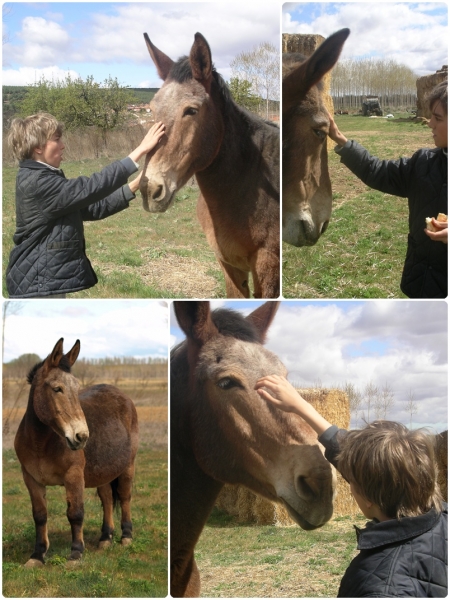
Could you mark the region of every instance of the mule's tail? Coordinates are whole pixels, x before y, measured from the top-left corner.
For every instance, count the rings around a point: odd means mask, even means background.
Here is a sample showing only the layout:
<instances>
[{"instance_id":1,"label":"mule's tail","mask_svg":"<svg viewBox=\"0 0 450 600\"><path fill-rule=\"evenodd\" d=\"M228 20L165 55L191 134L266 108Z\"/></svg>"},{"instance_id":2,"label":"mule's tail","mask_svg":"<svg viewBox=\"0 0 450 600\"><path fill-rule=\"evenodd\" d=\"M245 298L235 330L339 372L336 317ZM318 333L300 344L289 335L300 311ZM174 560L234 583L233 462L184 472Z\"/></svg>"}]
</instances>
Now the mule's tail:
<instances>
[{"instance_id":1,"label":"mule's tail","mask_svg":"<svg viewBox=\"0 0 450 600\"><path fill-rule=\"evenodd\" d=\"M113 502L113 509L117 509L119 505L120 497L119 499L118 488L119 480L117 478L110 482L110 485L112 490Z\"/></svg>"}]
</instances>

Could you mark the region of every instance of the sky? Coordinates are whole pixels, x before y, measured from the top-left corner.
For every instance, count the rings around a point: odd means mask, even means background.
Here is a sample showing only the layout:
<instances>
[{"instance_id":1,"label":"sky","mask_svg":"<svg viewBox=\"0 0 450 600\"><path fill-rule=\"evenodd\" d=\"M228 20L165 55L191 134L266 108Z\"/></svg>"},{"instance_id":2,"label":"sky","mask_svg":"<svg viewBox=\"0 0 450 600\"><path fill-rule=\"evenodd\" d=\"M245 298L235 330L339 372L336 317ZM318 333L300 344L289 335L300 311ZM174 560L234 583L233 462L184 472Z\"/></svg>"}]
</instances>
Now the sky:
<instances>
[{"instance_id":1,"label":"sky","mask_svg":"<svg viewBox=\"0 0 450 600\"><path fill-rule=\"evenodd\" d=\"M67 352L79 338L81 345L80 358L131 357L141 358L148 357L168 358L168 302L155 300L69 300L48 299L44 300L13 301L15 306L20 305L20 310L7 316L5 323L4 359L6 363L23 354L34 353L43 359L50 353L58 340L63 337Z\"/></svg>"},{"instance_id":2,"label":"sky","mask_svg":"<svg viewBox=\"0 0 450 600\"><path fill-rule=\"evenodd\" d=\"M387 384L394 394L395 406L386 418L410 425L410 415L404 408L411 392L418 411L412 418L412 427L429 427L438 432L448 429L447 405L448 401L448 316L447 303L440 301L339 301L299 301L283 301L269 330L266 346L280 358L289 371L288 379L297 387L309 388L313 387L336 388L351 382L361 392L370 381L380 389ZM211 301L212 308L230 307L248 314L262 302ZM171 346L185 338L178 326L172 308L170 320ZM353 421L351 426L362 425L359 416L357 422Z\"/></svg>"},{"instance_id":3,"label":"sky","mask_svg":"<svg viewBox=\"0 0 450 600\"><path fill-rule=\"evenodd\" d=\"M446 3L426 2L417 3L397 2L359 2L287 3L283 4L282 33L313 33L327 37L339 29L346 28L351 29L351 34L345 44L341 58L379 58L392 59L411 68L419 77L435 72L448 63L448 8Z\"/></svg>"},{"instance_id":4,"label":"sky","mask_svg":"<svg viewBox=\"0 0 450 600\"><path fill-rule=\"evenodd\" d=\"M133 87L160 87L161 83L148 53L143 36L145 31L157 47L174 60L189 53L196 32L202 33L209 42L215 67L227 81L231 77L230 63L238 53L250 50L262 42L270 42L278 46L280 38L280 3L268 1L259 3L256 11L253 2L208 2L204 3L176 2L161 3L135 2L65 2L40 2L36 3L8 2L4 4L3 23L7 43L3 45L3 85L23 85L32 84L41 77L59 79L70 73L72 77L86 77L92 75L99 84L110 76L116 77L121 85Z\"/></svg>"}]
</instances>

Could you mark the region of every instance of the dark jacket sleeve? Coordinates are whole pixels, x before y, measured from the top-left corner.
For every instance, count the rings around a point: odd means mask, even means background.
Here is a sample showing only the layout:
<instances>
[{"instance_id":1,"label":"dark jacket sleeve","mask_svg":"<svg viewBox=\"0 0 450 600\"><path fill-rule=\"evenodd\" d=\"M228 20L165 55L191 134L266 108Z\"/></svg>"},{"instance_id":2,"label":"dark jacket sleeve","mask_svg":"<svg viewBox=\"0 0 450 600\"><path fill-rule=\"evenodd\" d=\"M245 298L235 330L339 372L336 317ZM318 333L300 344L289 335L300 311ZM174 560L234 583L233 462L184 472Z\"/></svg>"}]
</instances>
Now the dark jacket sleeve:
<instances>
[{"instance_id":1,"label":"dark jacket sleeve","mask_svg":"<svg viewBox=\"0 0 450 600\"><path fill-rule=\"evenodd\" d=\"M136 197L127 184L126 184L120 188L109 196L95 203L90 205L81 211L83 221L94 221L103 219L119 212L123 210L129 206L129 201Z\"/></svg>"},{"instance_id":2,"label":"dark jacket sleeve","mask_svg":"<svg viewBox=\"0 0 450 600\"><path fill-rule=\"evenodd\" d=\"M318 440L325 448L325 456L328 461L338 470L337 461L337 457L340 451L340 440L342 440L342 437L346 435L347 431L344 429L339 429L336 425L332 425L320 436L319 436Z\"/></svg>"},{"instance_id":3,"label":"dark jacket sleeve","mask_svg":"<svg viewBox=\"0 0 450 600\"><path fill-rule=\"evenodd\" d=\"M367 185L372 188L382 192L402 197L408 197L411 183L411 164L412 158L402 158L398 160L381 160L376 157L371 155L363 146L352 140L348 140L344 146L335 148L336 153L340 156L342 162L360 179Z\"/></svg>"},{"instance_id":4,"label":"dark jacket sleeve","mask_svg":"<svg viewBox=\"0 0 450 600\"><path fill-rule=\"evenodd\" d=\"M40 198L40 210L46 222L78 210L82 210L95 203L105 199L126 184L129 176L137 170L135 163L127 157L121 161L116 161L89 177L83 176L72 179L67 179L49 174L48 171L43 171L37 182L36 196ZM119 197L122 202L126 199L123 194ZM106 209L101 208L96 212L100 213ZM113 205L118 199L114 198Z\"/></svg>"}]
</instances>

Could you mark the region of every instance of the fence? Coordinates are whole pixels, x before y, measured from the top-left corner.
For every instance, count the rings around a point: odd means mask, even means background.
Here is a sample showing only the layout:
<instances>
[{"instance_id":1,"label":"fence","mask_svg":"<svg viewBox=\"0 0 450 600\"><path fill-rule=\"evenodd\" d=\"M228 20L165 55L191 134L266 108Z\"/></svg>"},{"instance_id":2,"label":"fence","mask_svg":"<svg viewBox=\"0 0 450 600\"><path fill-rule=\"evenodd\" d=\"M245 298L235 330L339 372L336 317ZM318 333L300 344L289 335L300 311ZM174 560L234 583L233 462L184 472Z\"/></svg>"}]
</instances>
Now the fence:
<instances>
[{"instance_id":1,"label":"fence","mask_svg":"<svg viewBox=\"0 0 450 600\"><path fill-rule=\"evenodd\" d=\"M396 110L407 111L411 112L417 110L417 98L416 94L409 93L411 94L402 94L380 95L378 96L383 112ZM333 100L334 110L339 111L360 112L362 109L362 105L363 101L366 97L366 95L341 95L339 96L332 96Z\"/></svg>"}]
</instances>

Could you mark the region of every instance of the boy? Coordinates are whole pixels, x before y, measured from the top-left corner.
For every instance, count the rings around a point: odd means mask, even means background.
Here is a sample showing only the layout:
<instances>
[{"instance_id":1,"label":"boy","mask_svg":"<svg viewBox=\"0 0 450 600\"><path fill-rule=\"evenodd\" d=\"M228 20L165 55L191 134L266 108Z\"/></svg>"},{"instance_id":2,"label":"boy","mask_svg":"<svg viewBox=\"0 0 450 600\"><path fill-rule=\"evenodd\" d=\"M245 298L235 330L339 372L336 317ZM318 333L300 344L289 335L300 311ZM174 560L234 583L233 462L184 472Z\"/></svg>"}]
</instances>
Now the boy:
<instances>
[{"instance_id":1,"label":"boy","mask_svg":"<svg viewBox=\"0 0 450 600\"><path fill-rule=\"evenodd\" d=\"M16 181L16 231L13 238L15 245L10 255L6 276L8 294L12 298L58 297L94 286L98 280L85 252L83 221L103 219L128 207L138 188L140 177L127 184L129 176L139 169L138 160L156 147L164 133L164 124L155 123L138 147L123 160L114 162L90 177L81 176L68 181L59 167L63 158L62 125L50 114L40 113L23 119L13 119L8 139L14 155L19 161L19 170Z\"/></svg>"},{"instance_id":2,"label":"boy","mask_svg":"<svg viewBox=\"0 0 450 600\"><path fill-rule=\"evenodd\" d=\"M318 433L319 441L326 447L325 456L335 466L350 485L351 492L364 515L371 520L364 529L356 529L360 554L355 557L346 571L340 585L338 597L445 597L447 593L447 505L443 502L436 480L437 475L433 445L429 437L421 431L411 431L401 424L387 421L377 421L368 425L363 430L345 431L333 426L302 398L285 378L275 375L262 378L254 386L262 398L282 410L298 414Z\"/></svg>"},{"instance_id":3,"label":"boy","mask_svg":"<svg viewBox=\"0 0 450 600\"><path fill-rule=\"evenodd\" d=\"M409 210L409 231L407 251L400 287L409 298L447 298L447 280L448 260L447 256L448 224L439 222L435 218L440 213L448 214L447 159L448 135L448 110L447 87L447 79L434 88L428 98L428 104L432 115L428 125L432 130L435 148L419 150L409 159L383 161L370 155L368 151L356 142L348 139L339 130L331 116L329 134L330 138L337 144L336 151L345 165L368 186L386 193L408 198ZM433 217L432 222L437 232L432 232L424 229L426 217Z\"/></svg>"}]
</instances>

